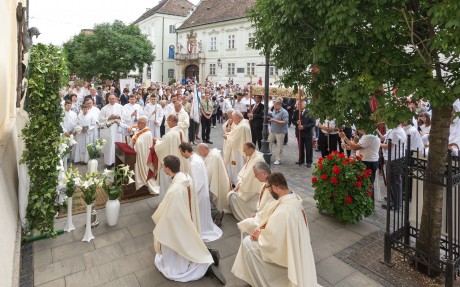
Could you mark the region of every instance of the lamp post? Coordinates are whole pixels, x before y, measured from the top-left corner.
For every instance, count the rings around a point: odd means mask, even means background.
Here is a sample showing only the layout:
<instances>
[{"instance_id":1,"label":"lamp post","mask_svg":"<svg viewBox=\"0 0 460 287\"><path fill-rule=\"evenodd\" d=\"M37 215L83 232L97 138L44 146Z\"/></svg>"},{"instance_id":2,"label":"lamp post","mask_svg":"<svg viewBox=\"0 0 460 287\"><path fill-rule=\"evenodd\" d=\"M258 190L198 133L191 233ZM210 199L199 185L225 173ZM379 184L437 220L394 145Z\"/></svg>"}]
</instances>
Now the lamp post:
<instances>
[{"instance_id":1,"label":"lamp post","mask_svg":"<svg viewBox=\"0 0 460 287\"><path fill-rule=\"evenodd\" d=\"M269 147L268 134L268 121L269 89L269 52L266 52L265 57L265 78L264 101L264 110L263 125L263 129L262 134L263 138L261 142L261 151L267 164L271 165L271 159L272 153Z\"/></svg>"}]
</instances>

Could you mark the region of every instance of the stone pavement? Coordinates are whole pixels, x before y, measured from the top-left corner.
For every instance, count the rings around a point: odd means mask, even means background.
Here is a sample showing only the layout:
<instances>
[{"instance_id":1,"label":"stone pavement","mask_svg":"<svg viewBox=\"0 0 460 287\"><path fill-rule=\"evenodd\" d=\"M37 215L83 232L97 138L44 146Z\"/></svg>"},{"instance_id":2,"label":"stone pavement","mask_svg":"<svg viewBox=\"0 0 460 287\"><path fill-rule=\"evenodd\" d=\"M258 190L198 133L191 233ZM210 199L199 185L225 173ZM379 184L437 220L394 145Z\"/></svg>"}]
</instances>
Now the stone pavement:
<instances>
[{"instance_id":1,"label":"stone pavement","mask_svg":"<svg viewBox=\"0 0 460 287\"><path fill-rule=\"evenodd\" d=\"M85 214L74 216L75 231L50 239L33 242L33 258L34 286L46 287L103 286L190 286L220 286L217 280L206 277L190 283L178 283L167 280L154 266L154 254L152 232L154 225L151 216L159 204L160 198L154 197L135 202L122 204L120 217L117 226L109 227L106 222L104 209L98 210L99 226L93 229L95 239L89 243L81 241L84 233ZM284 148L282 164L278 166L272 166L273 170L283 172L288 180L290 188L298 193L304 199L304 207L308 215L309 224L319 283L324 286L382 286L333 255L337 253L370 234L382 229L384 221L384 211L378 207L372 216L355 225L345 225L328 216L319 214L312 197L311 178L312 169L293 164L297 159L297 147L294 135L294 129L290 127L289 142ZM208 244L209 247L218 249L221 255L220 268L227 280L227 286L250 286L231 274L231 269L239 247L241 237L233 215L226 215L222 223L223 235L219 240ZM214 147L222 148L222 130L219 124L211 133L211 139ZM55 229L63 229L67 219L63 218L55 221ZM316 152L315 157L320 155Z\"/></svg>"}]
</instances>

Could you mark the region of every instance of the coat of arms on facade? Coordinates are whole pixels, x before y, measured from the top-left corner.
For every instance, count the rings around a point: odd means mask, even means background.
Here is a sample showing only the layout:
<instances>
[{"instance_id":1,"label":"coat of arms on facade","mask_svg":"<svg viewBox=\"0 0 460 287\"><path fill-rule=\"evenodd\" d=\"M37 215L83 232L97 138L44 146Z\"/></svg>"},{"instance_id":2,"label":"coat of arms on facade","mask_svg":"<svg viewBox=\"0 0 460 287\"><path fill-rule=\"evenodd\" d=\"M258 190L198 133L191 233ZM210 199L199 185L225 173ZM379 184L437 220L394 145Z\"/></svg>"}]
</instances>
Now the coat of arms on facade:
<instances>
[{"instance_id":1,"label":"coat of arms on facade","mask_svg":"<svg viewBox=\"0 0 460 287\"><path fill-rule=\"evenodd\" d=\"M190 33L186 35L187 39L187 49L188 53L193 54L191 53L196 53L197 37L197 33L192 31L190 31Z\"/></svg>"}]
</instances>

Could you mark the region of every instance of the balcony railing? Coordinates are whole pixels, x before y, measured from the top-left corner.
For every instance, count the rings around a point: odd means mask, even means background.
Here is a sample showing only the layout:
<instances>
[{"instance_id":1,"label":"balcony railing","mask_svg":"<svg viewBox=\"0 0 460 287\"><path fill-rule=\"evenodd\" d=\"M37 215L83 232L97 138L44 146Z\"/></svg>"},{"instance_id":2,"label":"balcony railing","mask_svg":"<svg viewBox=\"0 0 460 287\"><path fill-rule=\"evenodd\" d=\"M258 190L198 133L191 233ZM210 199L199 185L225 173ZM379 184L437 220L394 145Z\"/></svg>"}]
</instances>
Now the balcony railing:
<instances>
[{"instance_id":1,"label":"balcony railing","mask_svg":"<svg viewBox=\"0 0 460 287\"><path fill-rule=\"evenodd\" d=\"M195 60L199 59L204 58L204 53L200 52L198 53L175 53L175 59L178 60Z\"/></svg>"}]
</instances>

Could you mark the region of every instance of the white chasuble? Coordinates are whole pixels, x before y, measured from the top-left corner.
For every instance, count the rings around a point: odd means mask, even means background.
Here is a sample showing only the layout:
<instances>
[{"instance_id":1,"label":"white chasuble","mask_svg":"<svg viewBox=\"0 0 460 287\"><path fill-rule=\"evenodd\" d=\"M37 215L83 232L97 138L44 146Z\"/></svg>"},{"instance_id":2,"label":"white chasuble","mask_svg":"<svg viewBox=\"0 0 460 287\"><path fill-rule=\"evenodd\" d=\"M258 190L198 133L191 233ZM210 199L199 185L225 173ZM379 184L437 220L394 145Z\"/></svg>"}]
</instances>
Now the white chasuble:
<instances>
[{"instance_id":1,"label":"white chasuble","mask_svg":"<svg viewBox=\"0 0 460 287\"><path fill-rule=\"evenodd\" d=\"M229 177L222 158L221 153L218 149L215 148L210 150L208 154L205 158L205 162L209 183L210 190L214 197L213 201L216 206L217 210L222 210L228 213L230 212L229 203L228 205L227 195L231 189Z\"/></svg>"},{"instance_id":2,"label":"white chasuble","mask_svg":"<svg viewBox=\"0 0 460 287\"><path fill-rule=\"evenodd\" d=\"M115 163L115 142L122 142L122 136L118 129L118 124L112 121L109 121L108 118L112 115L116 115L122 118L118 121L122 124L124 114L122 105L116 103L112 105L110 104L103 107L99 115L99 123L101 126L100 134L100 138L105 139L107 142L103 149L104 153L104 163L107 165L111 165ZM108 123L111 127L106 127Z\"/></svg>"},{"instance_id":3,"label":"white chasuble","mask_svg":"<svg viewBox=\"0 0 460 287\"><path fill-rule=\"evenodd\" d=\"M193 188L193 182L190 176L179 171L173 178L164 198L153 215L152 218L156 225L153 231L154 245L156 253L155 260L155 265L162 274L168 279L182 282L186 282L199 279L204 276L208 268L213 262L212 257L200 236L200 224L198 199Z\"/></svg>"},{"instance_id":4,"label":"white chasuble","mask_svg":"<svg viewBox=\"0 0 460 287\"><path fill-rule=\"evenodd\" d=\"M237 176L244 164L244 157L243 146L245 142L252 142L251 132L248 120L244 119L232 128L231 132L227 135L226 146L224 153L224 162L226 166L231 180L233 184L237 185Z\"/></svg>"},{"instance_id":5,"label":"white chasuble","mask_svg":"<svg viewBox=\"0 0 460 287\"><path fill-rule=\"evenodd\" d=\"M154 105L150 103L144 107L144 115L148 117L148 126L150 129L153 137L156 138L160 138L160 128L162 121L164 117L163 108L162 110L161 105L157 104Z\"/></svg>"},{"instance_id":6,"label":"white chasuble","mask_svg":"<svg viewBox=\"0 0 460 287\"><path fill-rule=\"evenodd\" d=\"M94 131L96 124L96 120L89 114L85 115L81 114L77 117L76 126L80 127L79 130L84 127L88 128L85 132L81 131L75 135L75 140L77 143L75 150L74 158L74 162L82 162L87 163L89 159L89 155L87 149L87 144L94 142Z\"/></svg>"},{"instance_id":7,"label":"white chasuble","mask_svg":"<svg viewBox=\"0 0 460 287\"><path fill-rule=\"evenodd\" d=\"M144 130L137 132L139 133L143 132L137 137L133 148L137 153L136 157L135 172L135 182L136 190L140 189L142 186L147 185L148 189L151 194L159 194L159 187L156 182L154 178L147 180L149 168L147 164L148 157L153 143L153 139L150 130L147 128L142 129Z\"/></svg>"},{"instance_id":8,"label":"white chasuble","mask_svg":"<svg viewBox=\"0 0 460 287\"><path fill-rule=\"evenodd\" d=\"M239 278L247 282L254 287L270 286L279 287L283 286L314 287L318 286L317 281L315 263L310 241L310 235L306 216L302 206L302 200L294 194L290 194L279 198L278 202L273 202L262 211L270 214L263 215L264 219L259 227L261 231L257 241L252 241L249 236L245 237L241 245L232 268L232 272Z\"/></svg>"},{"instance_id":9,"label":"white chasuble","mask_svg":"<svg viewBox=\"0 0 460 287\"><path fill-rule=\"evenodd\" d=\"M218 239L222 236L222 230L216 225L213 222L211 214L211 208L209 194L209 183L206 169L205 164L202 158L198 154L193 153L189 159L190 161L190 174L193 180L194 189L197 194L199 203L200 218L201 228L201 236L204 242L210 242L214 241Z\"/></svg>"}]
</instances>

